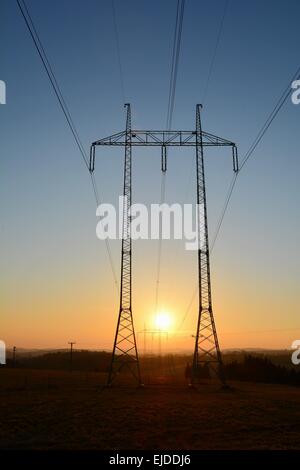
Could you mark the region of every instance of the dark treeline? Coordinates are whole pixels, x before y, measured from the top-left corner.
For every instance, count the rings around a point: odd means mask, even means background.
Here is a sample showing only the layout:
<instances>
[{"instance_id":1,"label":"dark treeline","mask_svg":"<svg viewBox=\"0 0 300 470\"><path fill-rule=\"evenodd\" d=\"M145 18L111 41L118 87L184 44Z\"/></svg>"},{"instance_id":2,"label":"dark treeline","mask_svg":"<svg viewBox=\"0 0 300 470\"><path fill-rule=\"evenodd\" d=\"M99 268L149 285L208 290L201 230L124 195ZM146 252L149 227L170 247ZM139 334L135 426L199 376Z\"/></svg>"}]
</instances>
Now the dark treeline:
<instances>
[{"instance_id":1,"label":"dark treeline","mask_svg":"<svg viewBox=\"0 0 300 470\"><path fill-rule=\"evenodd\" d=\"M71 362L70 353L66 351L60 351L58 352L50 352L45 354L33 356L27 356L23 355L18 357L15 364L13 363L12 359L7 359L7 367L15 367L29 369L68 370L71 366ZM111 354L103 351L96 351L79 350L73 351L72 364L72 369L80 371L87 371L102 372L108 369L111 357Z\"/></svg>"},{"instance_id":2,"label":"dark treeline","mask_svg":"<svg viewBox=\"0 0 300 470\"><path fill-rule=\"evenodd\" d=\"M226 375L229 380L247 381L256 382L293 385L300 386L300 367L292 367L289 354L285 356L285 362L281 356L279 362L276 356L268 356L263 354L239 352L224 355ZM141 357L141 368L145 374L163 374L189 378L191 370L192 357L187 355L170 355L162 357L156 356ZM71 368L70 353L66 351L58 351L34 356L20 356L14 364L9 358L6 367L12 367L28 369L55 370L67 370ZM111 354L103 351L94 351L78 350L73 352L72 367L73 370L92 372L107 372L111 361ZM199 372L199 377L205 378L209 376L208 368L204 367Z\"/></svg>"},{"instance_id":3,"label":"dark treeline","mask_svg":"<svg viewBox=\"0 0 300 470\"><path fill-rule=\"evenodd\" d=\"M242 362L234 361L226 364L226 375L229 380L251 381L256 382L279 384L287 384L300 386L300 369L299 371L294 368L289 367L289 368L279 365L274 364L268 357L260 356L246 355Z\"/></svg>"}]
</instances>

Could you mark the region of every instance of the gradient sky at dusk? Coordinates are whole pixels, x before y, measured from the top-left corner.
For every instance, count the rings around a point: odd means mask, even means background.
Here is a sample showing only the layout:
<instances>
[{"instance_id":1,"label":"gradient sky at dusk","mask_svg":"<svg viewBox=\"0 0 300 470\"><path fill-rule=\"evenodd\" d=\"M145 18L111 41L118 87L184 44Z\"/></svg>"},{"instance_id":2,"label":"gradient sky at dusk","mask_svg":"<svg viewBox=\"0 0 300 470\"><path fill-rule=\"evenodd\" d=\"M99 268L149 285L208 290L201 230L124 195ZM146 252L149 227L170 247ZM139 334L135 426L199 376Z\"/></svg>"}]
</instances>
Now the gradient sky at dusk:
<instances>
[{"instance_id":1,"label":"gradient sky at dusk","mask_svg":"<svg viewBox=\"0 0 300 470\"><path fill-rule=\"evenodd\" d=\"M1 0L1 58L0 77L7 85L7 105L0 105L1 201L1 337L9 346L32 347L64 347L71 338L82 348L111 348L116 323L119 300L104 245L96 237L95 203L89 177L17 6L15 1ZM299 173L300 107L288 100L251 159L239 176L230 206L212 255L212 278L214 309L221 347L289 348L292 341L300 336L299 305ZM246 1L230 0L202 115L204 130L236 142L242 159L280 95L299 66L299 30L300 4L298 0L260 0ZM125 121L111 0L106 0L26 0L86 150L91 142L124 129ZM115 0L126 101L132 104L133 127L143 129L165 129L176 6L177 1ZM208 72L224 7L224 0L186 0L173 123L173 129L194 129L196 103L202 102ZM159 307L173 314L173 333L185 312L196 284L196 254L184 250L183 241L163 241ZM151 326L154 309L158 241L139 241L134 244L133 303L137 331ZM233 174L230 150L215 149L206 153L209 230L212 236ZM133 202L160 202L160 149L133 149ZM166 202L193 202L196 179L189 180L193 155L191 150L170 150L166 195ZM122 189L123 149L97 149L96 175L102 201L115 202ZM196 299L181 331L169 339L169 347L192 350L192 334L196 326L197 304ZM115 267L119 278L120 241L110 243Z\"/></svg>"}]
</instances>

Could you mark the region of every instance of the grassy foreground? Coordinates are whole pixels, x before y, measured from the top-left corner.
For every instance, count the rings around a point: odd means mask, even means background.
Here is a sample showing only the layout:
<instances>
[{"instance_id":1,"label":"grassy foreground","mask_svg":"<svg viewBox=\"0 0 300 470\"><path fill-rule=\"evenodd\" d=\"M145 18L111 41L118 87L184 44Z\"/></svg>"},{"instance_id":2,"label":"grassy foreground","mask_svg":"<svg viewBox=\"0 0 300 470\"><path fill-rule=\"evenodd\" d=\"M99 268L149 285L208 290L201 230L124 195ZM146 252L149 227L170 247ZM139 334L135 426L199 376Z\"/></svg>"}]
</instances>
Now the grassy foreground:
<instances>
[{"instance_id":1,"label":"grassy foreground","mask_svg":"<svg viewBox=\"0 0 300 470\"><path fill-rule=\"evenodd\" d=\"M103 374L53 371L0 370L0 448L13 449L185 449L300 449L300 390L293 387L235 382L231 384L232 390L222 392L216 384L204 384L196 390L189 389L184 382L154 385L139 389L134 387L102 389L98 386L105 380Z\"/></svg>"}]
</instances>

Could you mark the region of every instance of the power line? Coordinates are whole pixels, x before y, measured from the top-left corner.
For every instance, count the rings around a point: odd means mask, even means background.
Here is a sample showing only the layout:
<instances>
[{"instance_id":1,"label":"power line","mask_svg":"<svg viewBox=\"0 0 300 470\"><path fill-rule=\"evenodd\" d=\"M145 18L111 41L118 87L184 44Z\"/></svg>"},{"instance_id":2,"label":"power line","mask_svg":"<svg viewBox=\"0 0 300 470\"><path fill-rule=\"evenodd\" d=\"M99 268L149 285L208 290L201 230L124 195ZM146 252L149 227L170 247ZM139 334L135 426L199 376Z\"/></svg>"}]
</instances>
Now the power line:
<instances>
[{"instance_id":1,"label":"power line","mask_svg":"<svg viewBox=\"0 0 300 470\"><path fill-rule=\"evenodd\" d=\"M210 81L214 67L218 49L219 47L220 41L222 34L224 23L224 22L228 8L229 2L229 0L225 0L225 2L220 24L214 49L212 57L210 64L206 82L204 89L202 104L204 105L206 98Z\"/></svg>"},{"instance_id":2,"label":"power line","mask_svg":"<svg viewBox=\"0 0 300 470\"><path fill-rule=\"evenodd\" d=\"M212 243L211 252L215 245L217 239L219 235L221 228L225 216L233 193L234 188L236 184L238 175L242 169L251 157L267 131L289 97L292 91L291 87L291 83L296 79L300 78L300 67L299 67L280 96L271 112L268 116L265 122L261 128L253 142L246 153L240 165L239 172L235 173L230 184L223 208L220 215L215 233L212 239ZM185 321L190 311L199 288L195 288L192 295L191 299L186 310L182 320L178 329L180 329Z\"/></svg>"},{"instance_id":3,"label":"power line","mask_svg":"<svg viewBox=\"0 0 300 470\"><path fill-rule=\"evenodd\" d=\"M115 33L116 41L117 55L119 72L120 78L121 89L123 101L124 104L126 102L124 81L122 65L121 58L120 48L119 33L117 23L115 5L114 0L112 0L112 6L113 20Z\"/></svg>"},{"instance_id":4,"label":"power line","mask_svg":"<svg viewBox=\"0 0 300 470\"><path fill-rule=\"evenodd\" d=\"M202 103L205 102L209 85L214 67L219 46L223 30L224 22L227 12L230 0L225 0L223 12L220 23L218 31L215 45L208 72L206 82L204 88L203 98ZM186 319L192 307L195 298L198 291L198 285L194 291L185 313L179 326L177 330L180 330ZM193 171L193 167L191 165L188 181L188 189L186 195L187 196L190 186ZM228 201L226 206L226 201L223 209L224 213L223 217L224 217L226 210L227 205L228 205L229 201ZM229 190L231 196L231 194L235 183L231 184ZM237 174L235 172L233 179L236 180ZM215 241L214 239L211 251L212 251Z\"/></svg>"},{"instance_id":5,"label":"power line","mask_svg":"<svg viewBox=\"0 0 300 470\"><path fill-rule=\"evenodd\" d=\"M20 10L30 34L39 55L56 96L59 102L60 106L75 140L87 169L89 169L88 158L83 148L76 129L73 123L69 112L65 102L61 95L60 89L56 85L57 81L53 78L54 76L51 66L44 51L44 48L40 46L41 42L37 33L37 29L33 26L33 20L29 14L29 22L21 5L19 0L16 0ZM25 0L22 0L25 10L29 13L28 9L26 5ZM35 38L34 32L37 36Z\"/></svg>"},{"instance_id":6,"label":"power line","mask_svg":"<svg viewBox=\"0 0 300 470\"><path fill-rule=\"evenodd\" d=\"M172 59L170 79L168 101L168 107L166 125L167 129L170 130L172 125L172 121L174 109L174 105L176 93L176 89L179 58L180 54L183 20L184 14L185 0L177 0L176 18L174 32L172 55ZM155 311L157 314L159 290L161 267L162 243L162 236L160 235L158 246L158 255L156 275L155 304ZM160 205L165 202L166 186L166 172L163 172L161 178L161 184Z\"/></svg>"},{"instance_id":7,"label":"power line","mask_svg":"<svg viewBox=\"0 0 300 470\"><path fill-rule=\"evenodd\" d=\"M254 152L274 120L291 94L291 83L300 76L300 67L299 67L287 86L276 103L276 104L271 112L268 116L265 122L242 160L239 168L239 172L235 174L231 183L226 199L226 201L220 216L215 234L213 238L213 246L217 239L229 204L233 191L235 185L237 180L237 177Z\"/></svg>"},{"instance_id":8,"label":"power line","mask_svg":"<svg viewBox=\"0 0 300 470\"><path fill-rule=\"evenodd\" d=\"M300 327L295 327L291 328L275 328L271 329L251 330L227 331L223 332L223 335L247 334L251 334L270 333L282 332L295 331L300 331ZM193 330L185 330L180 334L185 337L189 337L192 335L188 334L193 332ZM177 336L178 330L173 333L173 334Z\"/></svg>"},{"instance_id":9,"label":"power line","mask_svg":"<svg viewBox=\"0 0 300 470\"><path fill-rule=\"evenodd\" d=\"M25 0L22 0L23 6L21 4L19 0L16 0L21 13L36 49L41 60L52 87L57 98L61 109L65 117L85 165L88 170L89 170L88 156L84 148L73 120L56 78L52 67L44 48L27 6ZM111 252L108 240L106 238L106 248L114 280L114 285L118 288L118 284L115 269L113 263ZM89 172L97 205L100 203L98 190L94 176Z\"/></svg>"},{"instance_id":10,"label":"power line","mask_svg":"<svg viewBox=\"0 0 300 470\"><path fill-rule=\"evenodd\" d=\"M173 49L172 58L172 62L170 79L169 92L168 106L167 119L167 127L168 131L171 128L173 115L176 90L177 79L179 58L180 54L181 42L182 31L184 12L185 4L185 0L177 0L177 5L176 20L174 32Z\"/></svg>"},{"instance_id":11,"label":"power line","mask_svg":"<svg viewBox=\"0 0 300 470\"><path fill-rule=\"evenodd\" d=\"M103 241L105 241L106 250L111 270L115 287L118 292L119 290L119 284L117 278L116 271L114 265L113 259L109 242L107 238ZM93 173L90 173L91 180L94 193L97 207L100 205L100 201L99 194L97 186L94 175Z\"/></svg>"},{"instance_id":12,"label":"power line","mask_svg":"<svg viewBox=\"0 0 300 470\"><path fill-rule=\"evenodd\" d=\"M295 331L299 331L300 329L300 327L296 327L292 328L279 328L260 330L245 330L229 332L224 332L224 334L243 334L245 333L250 334L269 333L282 332Z\"/></svg>"},{"instance_id":13,"label":"power line","mask_svg":"<svg viewBox=\"0 0 300 470\"><path fill-rule=\"evenodd\" d=\"M207 77L204 88L202 103L203 106L205 103L209 86L211 79L216 60L218 50L220 42L222 35L224 23L228 8L230 0L225 0L223 12L221 18L220 24L218 29L216 41L215 45L211 59L208 72ZM187 190L185 193L185 200L189 194L191 183L193 171L193 166L192 164L189 172Z\"/></svg>"},{"instance_id":14,"label":"power line","mask_svg":"<svg viewBox=\"0 0 300 470\"><path fill-rule=\"evenodd\" d=\"M157 313L158 306L159 288L160 281L161 265L162 245L162 234L160 234L158 250L157 268L156 273L157 273L156 280L155 301L155 313ZM161 183L161 187L160 204L162 204L165 202L166 182L166 177L164 172L162 175Z\"/></svg>"},{"instance_id":15,"label":"power line","mask_svg":"<svg viewBox=\"0 0 300 470\"><path fill-rule=\"evenodd\" d=\"M212 239L211 247L210 251L212 252L214 248L220 229L230 201L236 181L237 180L238 172L235 172L232 178L225 201L221 214L218 221L216 230L214 235Z\"/></svg>"},{"instance_id":16,"label":"power line","mask_svg":"<svg viewBox=\"0 0 300 470\"><path fill-rule=\"evenodd\" d=\"M196 295L198 291L198 286L197 286L194 291L190 301L186 310L182 318L181 322L178 327L176 331L178 332L178 331L182 329L183 324L184 324L187 317L193 305L193 303L195 299Z\"/></svg>"},{"instance_id":17,"label":"power line","mask_svg":"<svg viewBox=\"0 0 300 470\"><path fill-rule=\"evenodd\" d=\"M299 67L282 94L271 113L269 115L264 125L258 134L256 138L247 152L245 156L240 165L240 171L249 159L267 131L275 118L289 97L292 91L291 87L291 83L295 80L300 78L300 67Z\"/></svg>"},{"instance_id":18,"label":"power line","mask_svg":"<svg viewBox=\"0 0 300 470\"><path fill-rule=\"evenodd\" d=\"M177 0L177 4L176 19L174 32L173 47L172 57L171 70L169 88L168 103L167 116L166 123L166 127L169 128L169 117L170 113L171 97L173 88L174 68L175 64L176 48L177 37L178 25L179 16L180 4L180 0Z\"/></svg>"},{"instance_id":19,"label":"power line","mask_svg":"<svg viewBox=\"0 0 300 470\"><path fill-rule=\"evenodd\" d=\"M57 81L51 64L48 58L42 43L41 42L33 21L29 11L25 2L25 0L23 0L24 7L25 9L37 41L41 50L46 63L53 79L56 89L58 93L64 108L67 114L73 129L76 135L78 143L80 147L80 151L84 159L85 166L88 162L88 158L83 146L75 125L71 116L69 112L68 107L62 94L59 85Z\"/></svg>"}]
</instances>

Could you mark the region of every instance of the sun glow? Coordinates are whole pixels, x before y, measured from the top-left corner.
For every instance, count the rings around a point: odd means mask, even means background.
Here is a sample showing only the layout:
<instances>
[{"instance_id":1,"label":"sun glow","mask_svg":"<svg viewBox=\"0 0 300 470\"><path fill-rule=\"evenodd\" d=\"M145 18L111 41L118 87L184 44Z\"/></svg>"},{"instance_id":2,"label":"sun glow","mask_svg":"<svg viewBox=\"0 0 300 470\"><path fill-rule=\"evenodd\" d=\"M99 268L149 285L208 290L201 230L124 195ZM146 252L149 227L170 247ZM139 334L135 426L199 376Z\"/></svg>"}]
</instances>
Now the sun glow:
<instances>
[{"instance_id":1,"label":"sun glow","mask_svg":"<svg viewBox=\"0 0 300 470\"><path fill-rule=\"evenodd\" d=\"M167 312L159 312L155 317L155 322L154 320L155 327L159 330L163 331L167 331L169 330L172 323L172 319L170 314Z\"/></svg>"}]
</instances>

